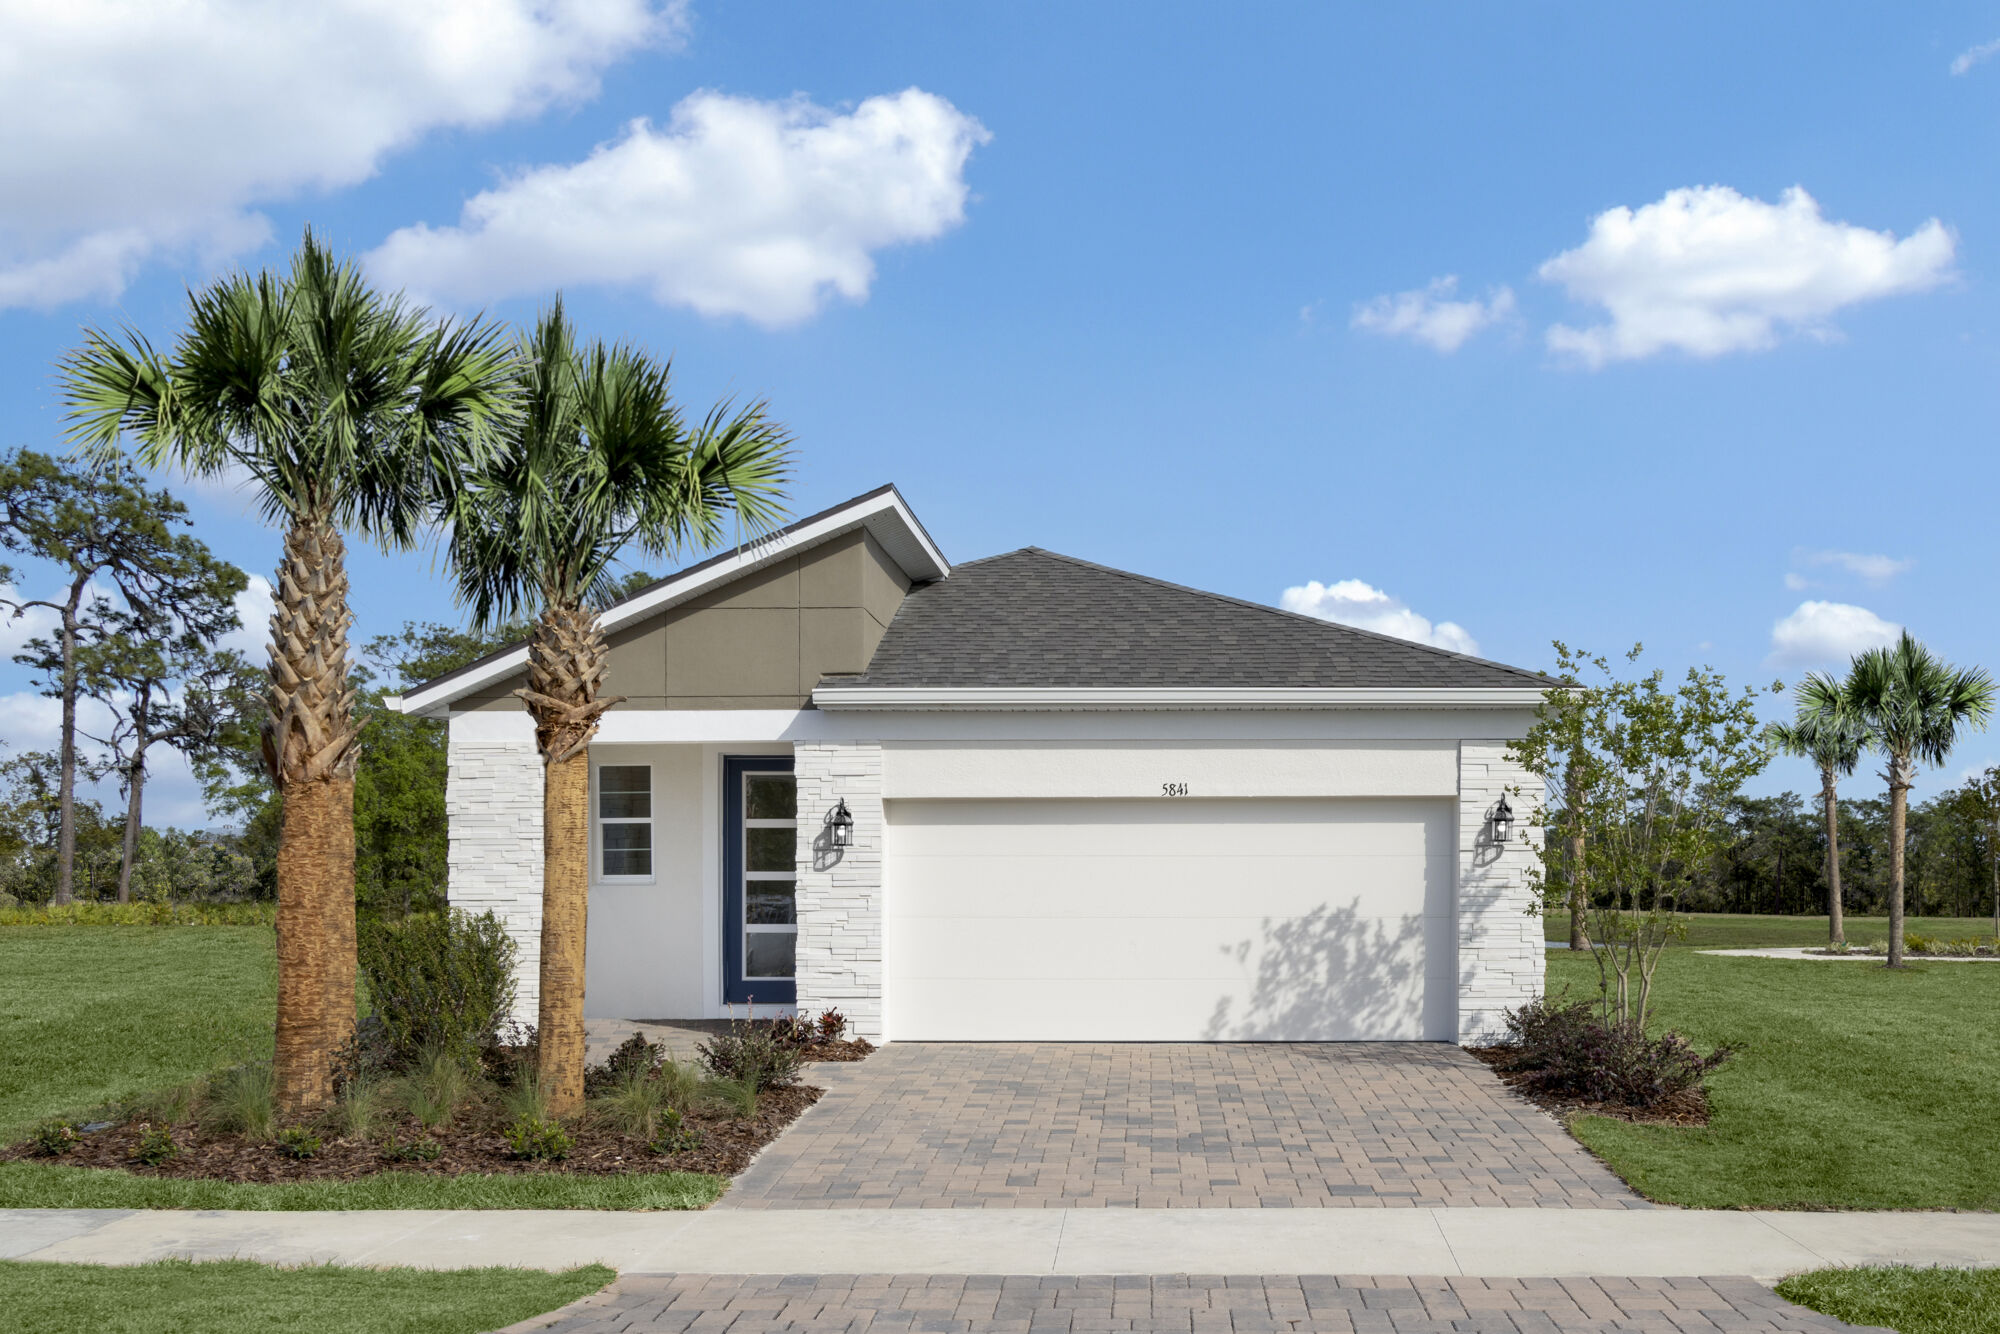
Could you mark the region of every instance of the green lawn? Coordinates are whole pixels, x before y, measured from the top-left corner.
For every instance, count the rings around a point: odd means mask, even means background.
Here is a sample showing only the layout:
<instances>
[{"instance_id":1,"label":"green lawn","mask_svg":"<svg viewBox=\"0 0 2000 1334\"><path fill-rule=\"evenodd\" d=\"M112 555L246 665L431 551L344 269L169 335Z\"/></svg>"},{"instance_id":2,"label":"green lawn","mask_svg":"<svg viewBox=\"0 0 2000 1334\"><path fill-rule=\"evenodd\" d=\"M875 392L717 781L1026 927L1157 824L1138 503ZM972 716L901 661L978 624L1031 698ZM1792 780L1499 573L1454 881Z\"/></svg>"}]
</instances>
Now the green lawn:
<instances>
[{"instance_id":1,"label":"green lawn","mask_svg":"<svg viewBox=\"0 0 2000 1334\"><path fill-rule=\"evenodd\" d=\"M0 1307L15 1334L180 1334L184 1331L297 1331L301 1334L477 1334L548 1312L602 1288L616 1277L602 1265L581 1267L561 1273L501 1268L435 1271L333 1267L278 1268L247 1261L204 1262L168 1261L129 1267L0 1261Z\"/></svg>"},{"instance_id":2,"label":"green lawn","mask_svg":"<svg viewBox=\"0 0 2000 1334\"><path fill-rule=\"evenodd\" d=\"M1578 1118L1576 1136L1651 1199L1696 1207L2000 1208L2000 1153L1993 1152L1994 1089L2000 1080L2000 965L1919 963L1895 973L1876 963L1725 958L1676 949L1660 960L1655 1011L1658 1026L1678 1027L1703 1049L1727 1042L1739 1053L1710 1080L1712 1121L1700 1130L1635 1125L1602 1117ZM1550 952L1548 988L1580 999L1596 996L1597 972L1589 956Z\"/></svg>"},{"instance_id":3,"label":"green lawn","mask_svg":"<svg viewBox=\"0 0 2000 1334\"><path fill-rule=\"evenodd\" d=\"M1686 915L1690 926L1685 945L1696 948L1747 948L1773 946L1824 946L1828 937L1827 917L1818 917L1702 913ZM1946 939L1993 936L1993 918L1910 917L1906 925L1907 931ZM1857 946L1888 941L1887 918L1847 916L1844 920L1844 935L1850 944ZM1544 938L1552 942L1568 940L1568 913L1550 915L1544 923Z\"/></svg>"},{"instance_id":4,"label":"green lawn","mask_svg":"<svg viewBox=\"0 0 2000 1334\"><path fill-rule=\"evenodd\" d=\"M1903 1334L2000 1334L2000 1270L1893 1268L1826 1269L1797 1275L1780 1283L1776 1290L1783 1298L1855 1325L1891 1327Z\"/></svg>"},{"instance_id":5,"label":"green lawn","mask_svg":"<svg viewBox=\"0 0 2000 1334\"><path fill-rule=\"evenodd\" d=\"M42 1119L190 1080L225 1065L269 1054L275 991L274 932L264 926L58 926L0 928L0 1131L0 1139L13 1139Z\"/></svg>"}]
</instances>

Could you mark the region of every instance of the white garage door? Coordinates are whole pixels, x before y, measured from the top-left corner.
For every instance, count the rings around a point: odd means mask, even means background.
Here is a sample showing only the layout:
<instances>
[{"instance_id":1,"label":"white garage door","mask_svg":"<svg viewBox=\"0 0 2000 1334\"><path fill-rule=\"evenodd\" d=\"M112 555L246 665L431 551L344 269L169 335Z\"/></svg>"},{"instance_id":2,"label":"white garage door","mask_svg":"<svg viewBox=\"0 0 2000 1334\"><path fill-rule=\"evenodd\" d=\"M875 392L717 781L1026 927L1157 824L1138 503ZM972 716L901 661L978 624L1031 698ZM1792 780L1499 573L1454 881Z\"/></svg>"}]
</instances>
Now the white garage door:
<instances>
[{"instance_id":1,"label":"white garage door","mask_svg":"<svg viewBox=\"0 0 2000 1334\"><path fill-rule=\"evenodd\" d=\"M1284 1040L1449 1039L1455 1036L1455 944L1451 906L1452 810L1446 802L1379 800L903 800L888 804L885 941L886 1024L890 1038L909 1040Z\"/></svg>"}]
</instances>

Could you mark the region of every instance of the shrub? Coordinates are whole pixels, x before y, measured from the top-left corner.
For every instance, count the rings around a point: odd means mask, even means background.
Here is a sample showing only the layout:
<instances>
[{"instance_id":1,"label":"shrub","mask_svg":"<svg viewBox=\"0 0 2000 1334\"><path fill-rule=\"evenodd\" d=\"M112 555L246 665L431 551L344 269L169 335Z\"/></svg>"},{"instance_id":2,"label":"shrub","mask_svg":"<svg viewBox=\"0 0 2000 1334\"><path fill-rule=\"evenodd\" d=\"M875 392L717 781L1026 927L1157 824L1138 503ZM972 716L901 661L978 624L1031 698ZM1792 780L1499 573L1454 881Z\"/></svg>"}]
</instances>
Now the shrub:
<instances>
[{"instance_id":1,"label":"shrub","mask_svg":"<svg viewBox=\"0 0 2000 1334\"><path fill-rule=\"evenodd\" d=\"M0 906L0 926L150 925L162 926L271 925L275 919L275 905L266 903L106 903L82 902L66 905Z\"/></svg>"},{"instance_id":2,"label":"shrub","mask_svg":"<svg viewBox=\"0 0 2000 1334\"><path fill-rule=\"evenodd\" d=\"M181 1150L168 1127L142 1123L139 1128L140 1136L131 1153L132 1159L149 1166L160 1166L177 1156Z\"/></svg>"},{"instance_id":3,"label":"shrub","mask_svg":"<svg viewBox=\"0 0 2000 1334\"><path fill-rule=\"evenodd\" d=\"M587 1069L584 1082L586 1097L606 1094L623 1084L634 1074L651 1074L666 1059L664 1046L646 1039L642 1033L636 1031L611 1054L604 1063Z\"/></svg>"},{"instance_id":4,"label":"shrub","mask_svg":"<svg viewBox=\"0 0 2000 1334\"><path fill-rule=\"evenodd\" d=\"M319 1135L304 1127L287 1127L277 1134L277 1144L280 1154L295 1160L307 1160L316 1156L322 1147L322 1141Z\"/></svg>"},{"instance_id":5,"label":"shrub","mask_svg":"<svg viewBox=\"0 0 2000 1334\"><path fill-rule=\"evenodd\" d=\"M656 1129L651 1135L648 1146L652 1152L664 1155L692 1150L699 1147L701 1140L699 1132L684 1124L684 1119L680 1111L669 1107L661 1111Z\"/></svg>"},{"instance_id":6,"label":"shrub","mask_svg":"<svg viewBox=\"0 0 2000 1334\"><path fill-rule=\"evenodd\" d=\"M719 1077L709 1080L704 1086L703 1092L721 1103L736 1115L747 1119L756 1117L759 1101L759 1084L752 1074L734 1078Z\"/></svg>"},{"instance_id":7,"label":"shrub","mask_svg":"<svg viewBox=\"0 0 2000 1334\"><path fill-rule=\"evenodd\" d=\"M1504 1067L1523 1074L1526 1086L1544 1092L1574 1096L1590 1102L1639 1108L1653 1107L1675 1095L1700 1086L1705 1077L1728 1059L1732 1052L1725 1045L1704 1058L1677 1031L1651 1037L1626 1025L1606 1024L1592 1004L1538 998L1504 1016L1515 1047Z\"/></svg>"},{"instance_id":8,"label":"shrub","mask_svg":"<svg viewBox=\"0 0 2000 1334\"><path fill-rule=\"evenodd\" d=\"M426 1136L414 1140L404 1141L392 1131L385 1139L381 1148L381 1154L384 1159L391 1162L434 1161L442 1155L442 1147L436 1140Z\"/></svg>"},{"instance_id":9,"label":"shrub","mask_svg":"<svg viewBox=\"0 0 2000 1334\"><path fill-rule=\"evenodd\" d=\"M491 911L476 917L457 909L444 914L418 914L395 921L371 920L360 941L359 956L373 1006L395 1060L407 1063L429 1048L449 1050L469 1062L495 1043L498 1031L514 1001L515 945Z\"/></svg>"},{"instance_id":10,"label":"shrub","mask_svg":"<svg viewBox=\"0 0 2000 1334\"><path fill-rule=\"evenodd\" d=\"M751 1025L738 1025L697 1047L703 1065L720 1080L751 1080L755 1090L786 1086L797 1082L802 1057L800 1049L779 1039L770 1028Z\"/></svg>"},{"instance_id":11,"label":"shrub","mask_svg":"<svg viewBox=\"0 0 2000 1334\"><path fill-rule=\"evenodd\" d=\"M665 1083L654 1070L628 1069L620 1079L597 1099L595 1105L605 1118L622 1133L644 1140L652 1140L663 1113L670 1110Z\"/></svg>"},{"instance_id":12,"label":"shrub","mask_svg":"<svg viewBox=\"0 0 2000 1334\"><path fill-rule=\"evenodd\" d=\"M271 1066L263 1061L231 1068L209 1083L206 1100L206 1119L214 1128L237 1133L253 1141L270 1140L276 1128L275 1085Z\"/></svg>"},{"instance_id":13,"label":"shrub","mask_svg":"<svg viewBox=\"0 0 2000 1334\"><path fill-rule=\"evenodd\" d=\"M1930 954L1934 952L1938 942L1934 938L1917 933L1906 933L1904 941L1906 952L1916 954Z\"/></svg>"},{"instance_id":14,"label":"shrub","mask_svg":"<svg viewBox=\"0 0 2000 1334\"><path fill-rule=\"evenodd\" d=\"M797 1014L772 1020L769 1029L774 1039L781 1044L804 1052L839 1042L847 1030L848 1022L842 1011L830 1007L816 1016Z\"/></svg>"},{"instance_id":15,"label":"shrub","mask_svg":"<svg viewBox=\"0 0 2000 1334\"><path fill-rule=\"evenodd\" d=\"M462 1051L446 1047L432 1047L424 1050L417 1058L415 1068L403 1083L409 1110L426 1130L447 1124L458 1109L474 1092L475 1073Z\"/></svg>"},{"instance_id":16,"label":"shrub","mask_svg":"<svg viewBox=\"0 0 2000 1334\"><path fill-rule=\"evenodd\" d=\"M553 1120L537 1117L522 1117L509 1124L502 1133L511 1152L516 1159L558 1161L567 1157L573 1145L572 1137L562 1126Z\"/></svg>"},{"instance_id":17,"label":"shrub","mask_svg":"<svg viewBox=\"0 0 2000 1334\"><path fill-rule=\"evenodd\" d=\"M50 1157L64 1156L81 1142L77 1124L67 1120L57 1119L43 1122L33 1132L31 1139L37 1153Z\"/></svg>"},{"instance_id":18,"label":"shrub","mask_svg":"<svg viewBox=\"0 0 2000 1334\"><path fill-rule=\"evenodd\" d=\"M351 1139L367 1139L382 1109L384 1085L374 1078L348 1078L341 1083L328 1117L329 1122L339 1136Z\"/></svg>"},{"instance_id":19,"label":"shrub","mask_svg":"<svg viewBox=\"0 0 2000 1334\"><path fill-rule=\"evenodd\" d=\"M195 1119L207 1094L206 1086L198 1081L174 1086L153 1093L136 1100L132 1107L132 1115L138 1119L170 1125L178 1125Z\"/></svg>"}]
</instances>

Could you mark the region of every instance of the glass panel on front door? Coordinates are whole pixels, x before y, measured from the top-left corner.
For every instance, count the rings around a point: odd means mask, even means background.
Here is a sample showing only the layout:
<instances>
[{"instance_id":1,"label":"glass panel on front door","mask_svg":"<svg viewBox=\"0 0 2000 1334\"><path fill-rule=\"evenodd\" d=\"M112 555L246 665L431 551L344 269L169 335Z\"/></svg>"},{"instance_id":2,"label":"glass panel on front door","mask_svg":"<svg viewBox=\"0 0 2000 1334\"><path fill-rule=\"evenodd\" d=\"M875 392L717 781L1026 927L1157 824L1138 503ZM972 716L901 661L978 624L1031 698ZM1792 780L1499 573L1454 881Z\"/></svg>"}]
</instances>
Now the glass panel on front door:
<instances>
[{"instance_id":1,"label":"glass panel on front door","mask_svg":"<svg viewBox=\"0 0 2000 1334\"><path fill-rule=\"evenodd\" d=\"M790 772L742 772L741 886L742 976L745 983L765 979L791 979L794 975L796 863L796 782Z\"/></svg>"}]
</instances>

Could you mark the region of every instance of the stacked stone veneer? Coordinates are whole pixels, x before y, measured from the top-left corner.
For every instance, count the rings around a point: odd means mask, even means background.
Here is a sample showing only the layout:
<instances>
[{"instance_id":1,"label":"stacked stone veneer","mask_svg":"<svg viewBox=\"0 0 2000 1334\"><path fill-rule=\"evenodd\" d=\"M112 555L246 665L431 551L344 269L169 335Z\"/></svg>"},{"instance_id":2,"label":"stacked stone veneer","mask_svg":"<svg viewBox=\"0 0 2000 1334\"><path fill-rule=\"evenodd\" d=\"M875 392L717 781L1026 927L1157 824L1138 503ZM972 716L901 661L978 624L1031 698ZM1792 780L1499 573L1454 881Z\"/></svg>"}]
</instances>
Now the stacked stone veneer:
<instances>
[{"instance_id":1,"label":"stacked stone veneer","mask_svg":"<svg viewBox=\"0 0 2000 1334\"><path fill-rule=\"evenodd\" d=\"M493 910L517 945L515 1020L529 1025L537 1022L543 855L543 770L533 740L467 740L453 736L448 745L447 807L449 827L448 898L451 905L476 914Z\"/></svg>"},{"instance_id":2,"label":"stacked stone veneer","mask_svg":"<svg viewBox=\"0 0 2000 1334\"><path fill-rule=\"evenodd\" d=\"M883 873L884 831L881 748L876 742L797 743L794 758L799 818L796 970L797 1008L806 1014L837 1007L849 1018L851 1035L878 1042L883 1038ZM825 816L843 798L855 823L851 845L837 854L825 845Z\"/></svg>"},{"instance_id":3,"label":"stacked stone veneer","mask_svg":"<svg viewBox=\"0 0 2000 1334\"><path fill-rule=\"evenodd\" d=\"M1538 865L1537 851L1521 837L1539 803L1541 784L1507 756L1507 741L1465 740L1460 743L1459 768L1457 909L1458 913L1459 1041L1476 1046L1504 1036L1502 1012L1542 993L1545 959L1543 920L1526 914L1533 897L1530 871ZM1489 817L1504 794L1510 801L1515 817L1505 846L1496 842Z\"/></svg>"}]
</instances>

